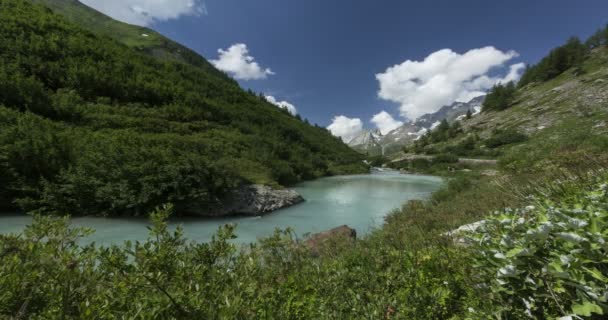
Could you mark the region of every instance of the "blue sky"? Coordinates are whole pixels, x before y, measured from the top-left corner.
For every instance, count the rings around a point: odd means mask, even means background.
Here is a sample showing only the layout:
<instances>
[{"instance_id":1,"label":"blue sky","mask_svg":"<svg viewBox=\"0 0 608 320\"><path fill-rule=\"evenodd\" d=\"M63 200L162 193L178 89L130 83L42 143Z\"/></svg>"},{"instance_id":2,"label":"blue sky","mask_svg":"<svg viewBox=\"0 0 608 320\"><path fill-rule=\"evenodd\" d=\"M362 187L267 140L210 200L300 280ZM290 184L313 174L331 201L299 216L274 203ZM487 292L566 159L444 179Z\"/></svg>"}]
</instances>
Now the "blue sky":
<instances>
[{"instance_id":1,"label":"blue sky","mask_svg":"<svg viewBox=\"0 0 608 320\"><path fill-rule=\"evenodd\" d=\"M274 97L278 101L285 101L295 106L298 113L313 122L327 127L335 116L343 115L350 119L359 118L365 127L375 127L369 120L383 110L396 122L419 116L421 112L435 110L439 104L458 96L462 99L507 76L511 65L536 62L552 48L563 43L571 34L584 38L608 22L608 1L562 0L524 0L504 1L470 0L457 1L451 0L406 1L312 0L289 1L281 0L167 0L164 6L162 0L81 0L110 15L132 23L144 24L193 49L210 60L219 60L218 49L227 50L235 44L243 44L258 65L239 65L248 69L244 77L264 79L239 80L242 86ZM448 76L455 92L443 93L440 81L430 85L430 78L444 76L440 69L450 69L454 65L477 67L484 64L477 73L468 74L460 69ZM427 79L419 75L434 62L418 63L440 49L451 49L437 54L438 67ZM421 88L400 88L404 81L428 89L426 94L412 95ZM387 73L384 82L385 94L379 95L381 84L376 74ZM402 64L408 60L412 62L388 73L387 68ZM244 46L234 47L232 53L243 53ZM487 48L482 52L464 53L477 48ZM229 70L232 61L224 61ZM469 92L461 92L465 86Z\"/></svg>"}]
</instances>

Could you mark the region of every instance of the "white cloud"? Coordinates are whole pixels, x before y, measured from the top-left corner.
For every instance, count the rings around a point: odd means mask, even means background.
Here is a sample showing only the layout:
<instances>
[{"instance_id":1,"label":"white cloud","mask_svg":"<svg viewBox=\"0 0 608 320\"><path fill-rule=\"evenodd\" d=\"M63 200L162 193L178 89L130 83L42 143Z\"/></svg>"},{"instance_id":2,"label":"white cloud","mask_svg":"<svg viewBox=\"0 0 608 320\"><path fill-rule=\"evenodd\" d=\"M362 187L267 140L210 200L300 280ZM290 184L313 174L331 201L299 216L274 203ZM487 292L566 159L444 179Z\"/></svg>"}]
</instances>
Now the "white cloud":
<instances>
[{"instance_id":1,"label":"white cloud","mask_svg":"<svg viewBox=\"0 0 608 320\"><path fill-rule=\"evenodd\" d=\"M246 44L239 43L232 45L228 50L218 49L219 57L217 60L211 60L211 63L217 68L233 75L236 79L243 80L251 80L264 79L269 75L275 75L270 69L261 67L250 54Z\"/></svg>"},{"instance_id":2,"label":"white cloud","mask_svg":"<svg viewBox=\"0 0 608 320\"><path fill-rule=\"evenodd\" d=\"M457 53L449 49L442 49L431 54L422 61L415 61L407 60L401 64L390 67L384 72L376 75L380 88L378 94L380 98L399 103L401 115L413 120L427 113L435 112L443 106L448 105L456 101L466 102L475 97L482 95L495 84L504 81L510 81L519 79L524 64L518 64L511 66L510 73L503 78L487 76L488 72L493 68L501 66L506 62L518 56L515 51L503 52L491 46L485 48L474 49L462 54Z\"/></svg>"},{"instance_id":3,"label":"white cloud","mask_svg":"<svg viewBox=\"0 0 608 320\"><path fill-rule=\"evenodd\" d=\"M512 66L511 64L509 73L502 79L499 80L498 83L507 84L505 83L512 82L517 82L521 77L523 73L524 70L525 72L526 64L524 63L518 63L513 65Z\"/></svg>"},{"instance_id":4,"label":"white cloud","mask_svg":"<svg viewBox=\"0 0 608 320\"><path fill-rule=\"evenodd\" d=\"M395 120L390 114L385 111L383 111L373 116L371 122L375 124L382 134L385 135L391 131L392 131L403 125L403 122Z\"/></svg>"},{"instance_id":5,"label":"white cloud","mask_svg":"<svg viewBox=\"0 0 608 320\"><path fill-rule=\"evenodd\" d=\"M117 20L132 24L143 26L147 26L158 21L164 21L178 18L185 15L207 15L207 9L205 3L200 0L79 0L83 3Z\"/></svg>"},{"instance_id":6,"label":"white cloud","mask_svg":"<svg viewBox=\"0 0 608 320\"><path fill-rule=\"evenodd\" d=\"M285 109L290 113L290 114L295 115L297 114L297 110L295 106L292 104L286 101L277 101L275 97L273 96L267 95L265 97L268 102L275 105L280 108Z\"/></svg>"},{"instance_id":7,"label":"white cloud","mask_svg":"<svg viewBox=\"0 0 608 320\"><path fill-rule=\"evenodd\" d=\"M349 142L360 133L363 129L363 122L358 118L351 118L341 115L334 117L332 124L327 127L333 135L341 137L344 142Z\"/></svg>"}]
</instances>

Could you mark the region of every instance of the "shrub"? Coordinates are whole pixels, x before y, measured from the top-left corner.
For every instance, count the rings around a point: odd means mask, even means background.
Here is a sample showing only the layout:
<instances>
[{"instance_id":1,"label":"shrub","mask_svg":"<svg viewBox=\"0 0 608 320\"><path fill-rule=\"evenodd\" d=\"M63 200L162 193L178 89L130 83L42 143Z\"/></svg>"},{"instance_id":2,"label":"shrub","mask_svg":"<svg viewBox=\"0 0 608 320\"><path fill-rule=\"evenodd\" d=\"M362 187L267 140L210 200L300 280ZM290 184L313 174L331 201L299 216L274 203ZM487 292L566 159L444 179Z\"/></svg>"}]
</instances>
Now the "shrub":
<instances>
[{"instance_id":1,"label":"shrub","mask_svg":"<svg viewBox=\"0 0 608 320\"><path fill-rule=\"evenodd\" d=\"M457 155L445 153L444 154L440 154L434 157L432 161L435 164L449 164L458 163L459 159Z\"/></svg>"},{"instance_id":2,"label":"shrub","mask_svg":"<svg viewBox=\"0 0 608 320\"><path fill-rule=\"evenodd\" d=\"M558 203L544 198L537 199L532 205L520 210L506 209L495 213L487 219L479 231L471 236L473 243L477 243L476 250L476 266L480 274L480 278L490 289L491 306L503 306L499 311L511 318L514 314L520 317L549 318L572 315L589 317L594 314L608 314L608 242L608 186L605 180L588 191L581 190L565 195ZM568 185L558 184L555 189L568 190Z\"/></svg>"},{"instance_id":3,"label":"shrub","mask_svg":"<svg viewBox=\"0 0 608 320\"><path fill-rule=\"evenodd\" d=\"M506 145L523 142L527 140L528 137L524 134L520 133L513 129L508 129L510 130L495 132L493 136L485 141L485 145L489 148L497 148L501 146Z\"/></svg>"},{"instance_id":4,"label":"shrub","mask_svg":"<svg viewBox=\"0 0 608 320\"><path fill-rule=\"evenodd\" d=\"M486 97L483 104L483 111L497 111L504 110L508 108L513 104L516 88L513 82L509 82L509 83L505 85L499 84L495 85L490 91Z\"/></svg>"},{"instance_id":5,"label":"shrub","mask_svg":"<svg viewBox=\"0 0 608 320\"><path fill-rule=\"evenodd\" d=\"M536 65L528 68L522 76L519 82L519 87L534 82L543 82L555 78L570 68L579 66L583 62L589 51L589 48L585 45L576 37L571 37L565 45L554 49ZM594 45L597 41L592 40L589 45Z\"/></svg>"}]
</instances>

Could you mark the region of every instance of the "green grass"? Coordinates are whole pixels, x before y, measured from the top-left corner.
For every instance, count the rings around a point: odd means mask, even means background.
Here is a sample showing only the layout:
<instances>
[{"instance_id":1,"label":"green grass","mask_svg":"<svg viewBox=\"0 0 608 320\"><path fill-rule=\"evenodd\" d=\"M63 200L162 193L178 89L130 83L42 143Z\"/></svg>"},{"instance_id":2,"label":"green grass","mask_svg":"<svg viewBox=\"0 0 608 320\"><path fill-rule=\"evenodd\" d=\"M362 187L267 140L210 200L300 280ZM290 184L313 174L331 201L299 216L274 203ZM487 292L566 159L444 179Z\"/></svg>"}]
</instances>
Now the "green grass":
<instances>
[{"instance_id":1,"label":"green grass","mask_svg":"<svg viewBox=\"0 0 608 320\"><path fill-rule=\"evenodd\" d=\"M229 80L230 78L216 69L206 60L197 53L186 47L169 39L155 31L148 28L132 25L115 20L81 3L77 0L26 0L44 5L73 23L96 34L105 36L114 39L127 46L136 49L153 56L162 59L178 61L191 64ZM149 35L146 38L143 34Z\"/></svg>"},{"instance_id":2,"label":"green grass","mask_svg":"<svg viewBox=\"0 0 608 320\"><path fill-rule=\"evenodd\" d=\"M160 46L167 39L156 32L148 28L131 25L114 20L99 12L81 3L77 0L33 0L31 1L40 3L48 7L72 21L98 34L101 34L115 39L131 47L140 47L140 48ZM146 33L148 37L141 36Z\"/></svg>"}]
</instances>

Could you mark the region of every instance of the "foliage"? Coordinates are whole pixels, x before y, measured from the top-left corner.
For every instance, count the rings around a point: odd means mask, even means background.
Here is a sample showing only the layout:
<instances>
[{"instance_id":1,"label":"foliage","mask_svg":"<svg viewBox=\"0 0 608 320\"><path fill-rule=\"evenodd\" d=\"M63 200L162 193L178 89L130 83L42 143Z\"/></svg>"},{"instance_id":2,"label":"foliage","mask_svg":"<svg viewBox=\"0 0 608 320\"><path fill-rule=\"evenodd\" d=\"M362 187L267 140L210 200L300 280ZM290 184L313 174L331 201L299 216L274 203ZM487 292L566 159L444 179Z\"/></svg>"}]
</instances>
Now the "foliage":
<instances>
[{"instance_id":1,"label":"foliage","mask_svg":"<svg viewBox=\"0 0 608 320\"><path fill-rule=\"evenodd\" d=\"M473 242L478 244L476 266L480 273L480 279L490 286L494 306L503 306L499 313L542 318L548 318L571 315L590 317L593 314L606 314L608 310L608 247L605 240L608 235L608 197L606 180L587 190L569 187L564 181L552 187L560 189L564 194L558 203L544 198L536 198L532 205L520 210L505 209L497 212L485 220L480 230L472 235Z\"/></svg>"},{"instance_id":2,"label":"foliage","mask_svg":"<svg viewBox=\"0 0 608 320\"><path fill-rule=\"evenodd\" d=\"M425 148L432 144L443 142L447 141L456 137L462 134L463 130L460 122L456 121L450 124L446 119L443 119L437 127L430 131L425 134L415 141L412 150L417 153L434 154L438 152Z\"/></svg>"},{"instance_id":3,"label":"foliage","mask_svg":"<svg viewBox=\"0 0 608 320\"><path fill-rule=\"evenodd\" d=\"M572 37L567 42L567 43L553 50L537 64L527 69L522 76L519 82L519 86L521 87L533 82L543 82L555 78L567 70L574 67L579 67L588 54L589 48L576 37Z\"/></svg>"},{"instance_id":4,"label":"foliage","mask_svg":"<svg viewBox=\"0 0 608 320\"><path fill-rule=\"evenodd\" d=\"M599 47L608 45L608 24L606 27L595 32L585 43L586 46L590 49L594 49L599 48Z\"/></svg>"},{"instance_id":5,"label":"foliage","mask_svg":"<svg viewBox=\"0 0 608 320\"><path fill-rule=\"evenodd\" d=\"M169 230L165 222L171 211L166 207L153 213L149 240L107 248L78 245L78 240L90 231L69 227L68 220L38 216L22 236L0 236L0 273L6 276L0 278L0 315L36 319L74 318L99 319L122 317L133 318L180 318L184 319L233 318L309 319L314 318L402 318L435 319L461 313L472 292L466 288L463 269L465 256L457 250L443 246L409 251L391 238L379 234L356 246L334 243L322 257L314 257L307 248L296 243L289 231L280 232L240 252L229 242L234 236L234 226L222 227L212 242L204 244L186 243L181 229Z\"/></svg>"},{"instance_id":6,"label":"foliage","mask_svg":"<svg viewBox=\"0 0 608 320\"><path fill-rule=\"evenodd\" d=\"M0 6L0 115L2 122L0 129L0 179L11 181L0 186L0 197L7 197L22 209L64 213L121 215L146 213L162 203L173 202L179 212L202 211L217 204L229 190L240 184L259 183L277 186L333 174L360 172L366 170L361 157L324 129L308 125L255 95L244 91L235 82L205 63L186 64L170 59L155 58L123 45L115 40L86 31L41 6L26 1L2 0ZM85 8L73 1L66 8Z\"/></svg>"},{"instance_id":7,"label":"foliage","mask_svg":"<svg viewBox=\"0 0 608 320\"><path fill-rule=\"evenodd\" d=\"M497 131L489 138L485 141L485 145L490 148L495 148L506 145L523 142L529 138L524 134L519 132L513 129L508 129L504 130Z\"/></svg>"},{"instance_id":8,"label":"foliage","mask_svg":"<svg viewBox=\"0 0 608 320\"><path fill-rule=\"evenodd\" d=\"M505 85L501 84L496 84L490 91L487 95L484 101L482 109L484 112L489 111L499 111L504 110L512 106L514 102L514 98L516 91L516 85L512 82L510 82Z\"/></svg>"},{"instance_id":9,"label":"foliage","mask_svg":"<svg viewBox=\"0 0 608 320\"><path fill-rule=\"evenodd\" d=\"M443 154L436 155L432 160L434 164L449 164L458 163L459 159L460 158L456 155L447 153L443 153Z\"/></svg>"}]
</instances>

